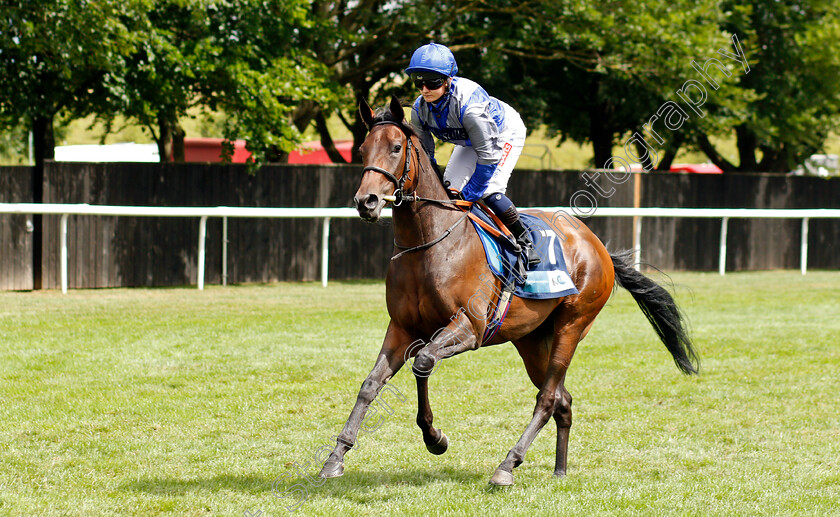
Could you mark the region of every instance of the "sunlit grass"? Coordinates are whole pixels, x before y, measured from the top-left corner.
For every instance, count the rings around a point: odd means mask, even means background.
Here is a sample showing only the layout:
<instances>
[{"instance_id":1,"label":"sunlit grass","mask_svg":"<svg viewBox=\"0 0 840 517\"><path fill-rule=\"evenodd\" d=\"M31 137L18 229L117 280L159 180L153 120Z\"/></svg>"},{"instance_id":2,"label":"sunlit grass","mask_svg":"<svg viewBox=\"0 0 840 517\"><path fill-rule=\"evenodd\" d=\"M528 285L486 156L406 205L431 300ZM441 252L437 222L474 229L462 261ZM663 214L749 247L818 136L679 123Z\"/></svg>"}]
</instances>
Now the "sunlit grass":
<instances>
[{"instance_id":1,"label":"sunlit grass","mask_svg":"<svg viewBox=\"0 0 840 517\"><path fill-rule=\"evenodd\" d=\"M298 476L296 464L313 477L318 467L307 463L339 431L374 360L388 321L382 282L277 285L195 289L134 289L0 294L0 515L257 515L286 515L294 500L275 498L271 483L283 475L278 492L299 483L307 489L299 515L836 515L840 506L840 341L840 272L811 272L804 277L793 271L726 274L674 273L677 297L689 317L703 362L700 377L682 376L626 292L618 290L575 355L566 384L575 399L568 478L553 479L555 424L548 423L515 473L516 486L508 490L488 490L486 482L531 417L535 392L512 345L497 346L445 360L429 381L435 422L452 440L444 456L429 455L414 422L416 398L411 372L403 370L391 382L406 395L376 432L361 435L357 448L347 454L346 475L317 486Z\"/></svg>"}]
</instances>

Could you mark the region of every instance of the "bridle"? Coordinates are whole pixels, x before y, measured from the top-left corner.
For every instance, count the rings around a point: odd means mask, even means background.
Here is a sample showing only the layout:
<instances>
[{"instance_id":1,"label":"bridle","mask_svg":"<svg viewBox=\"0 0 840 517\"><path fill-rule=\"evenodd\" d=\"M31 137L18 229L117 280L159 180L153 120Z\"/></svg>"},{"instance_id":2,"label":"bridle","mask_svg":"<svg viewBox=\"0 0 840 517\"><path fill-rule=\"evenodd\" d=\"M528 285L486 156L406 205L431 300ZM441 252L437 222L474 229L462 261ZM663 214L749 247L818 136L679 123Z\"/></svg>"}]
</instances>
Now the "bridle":
<instances>
[{"instance_id":1,"label":"bridle","mask_svg":"<svg viewBox=\"0 0 840 517\"><path fill-rule=\"evenodd\" d=\"M371 132L375 127L383 125L393 125L399 128L405 137L407 142L405 148L405 162L402 175L398 179L394 174L387 170L379 167L370 165L364 167L363 172L364 173L370 170L383 174L388 179L395 184L396 188L392 196L385 196L385 201L391 201L394 207L400 206L403 201L413 201L417 199L411 194L406 194L404 190L411 171L411 157L412 145L410 135L405 133L400 124L394 121L385 120L374 123L370 128ZM415 147L415 151L419 165L419 152ZM415 183L414 190L418 187Z\"/></svg>"},{"instance_id":2,"label":"bridle","mask_svg":"<svg viewBox=\"0 0 840 517\"><path fill-rule=\"evenodd\" d=\"M375 166L364 166L363 174L369 170L382 174L388 179L395 184L396 188L392 196L384 196L385 200L391 202L395 208L399 206L404 202L427 201L443 205L455 205L454 200L439 200L424 198L404 191L411 171L411 152L413 148L417 157L417 163L420 168L420 160L419 151L416 146L412 146L410 135L405 132L400 124L394 121L384 120L371 124L370 131L381 125L393 125L398 127L406 138L405 157L405 162L402 175L398 178L388 170ZM404 250L391 257L392 261L408 253L431 247L443 240L459 225L468 217L469 212L465 210L464 215L438 237L431 241L414 247L401 246L394 240L394 246ZM420 175L416 175L417 180L413 186L416 193Z\"/></svg>"}]
</instances>

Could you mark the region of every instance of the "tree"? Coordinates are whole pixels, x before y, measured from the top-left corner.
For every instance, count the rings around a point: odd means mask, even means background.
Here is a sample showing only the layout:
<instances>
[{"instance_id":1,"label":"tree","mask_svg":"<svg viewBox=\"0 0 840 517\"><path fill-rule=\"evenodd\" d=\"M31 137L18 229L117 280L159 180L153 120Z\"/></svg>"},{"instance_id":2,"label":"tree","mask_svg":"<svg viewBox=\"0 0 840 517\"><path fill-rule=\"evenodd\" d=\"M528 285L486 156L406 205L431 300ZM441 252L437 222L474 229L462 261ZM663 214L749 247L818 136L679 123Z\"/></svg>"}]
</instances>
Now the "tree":
<instances>
[{"instance_id":1,"label":"tree","mask_svg":"<svg viewBox=\"0 0 840 517\"><path fill-rule=\"evenodd\" d=\"M34 154L37 167L54 157L54 143L53 126L56 115L63 110L87 114L92 106L101 106L109 103L109 97L121 95L117 71L123 66L123 57L133 45L135 36L129 33L121 21L125 17L142 16L143 2L134 0L119 2L112 0L91 0L87 2L68 0L9 0L0 9L0 83L0 119L7 128L23 121L31 128L34 136Z\"/></svg>"},{"instance_id":2,"label":"tree","mask_svg":"<svg viewBox=\"0 0 840 517\"><path fill-rule=\"evenodd\" d=\"M822 147L829 133L838 128L840 104L840 7L836 2L820 0L766 2L755 0L750 2L724 3L728 16L722 25L726 31L738 34L749 57L749 73L742 76L738 82L741 91L749 96L748 115L733 124L740 161L736 164L725 159L710 141L705 132L697 134L696 144L723 170L787 172Z\"/></svg>"},{"instance_id":3,"label":"tree","mask_svg":"<svg viewBox=\"0 0 840 517\"><path fill-rule=\"evenodd\" d=\"M300 102L292 116L296 127L301 132L314 121L321 136L322 143L334 161L344 161L335 149L325 123L325 117L335 111L354 136L354 161L361 161L356 151L366 136L367 130L358 115L358 98L370 99L372 104L382 101L392 93L408 91L399 87L404 78L402 72L415 48L437 37L440 42L457 20L455 14L461 8L452 2L425 0L407 0L399 2L390 2L386 0L363 0L359 2L313 0L307 17L312 23L300 31L300 49L307 52L312 60L322 63L327 68L330 80L340 94L328 102Z\"/></svg>"},{"instance_id":4,"label":"tree","mask_svg":"<svg viewBox=\"0 0 840 517\"><path fill-rule=\"evenodd\" d=\"M323 66L296 51L296 33L307 24L304 0L230 0L223 2L203 2L192 0L157 0L150 7L147 17L133 21L132 30L146 35L129 58L125 73L125 96L109 112L120 112L137 120L149 129L157 142L162 161L183 160L183 132L179 122L190 108L198 106L226 113L225 137L231 140L243 138L258 161L276 161L279 155L294 148L300 136L288 119L297 103L317 101L326 102L334 96Z\"/></svg>"},{"instance_id":5,"label":"tree","mask_svg":"<svg viewBox=\"0 0 840 517\"><path fill-rule=\"evenodd\" d=\"M53 119L63 111L82 117L93 112L108 125L121 113L147 127L158 144L161 161L183 158L183 135L179 122L191 107L202 106L227 112L226 138L247 138L249 148L260 161L270 161L295 147L300 135L290 119L298 103L330 103L338 96L324 66L300 49L299 33L312 23L307 17L308 0L131 0L120 2L113 0L16 0L3 6L0 21L0 71L5 79L0 86L0 117L9 128L23 118L34 129L37 164L54 157Z\"/></svg>"},{"instance_id":6,"label":"tree","mask_svg":"<svg viewBox=\"0 0 840 517\"><path fill-rule=\"evenodd\" d=\"M713 52L728 42L718 28L723 18L715 0L696 2L659 0L641 3L624 0L612 0L590 4L568 1L540 1L517 4L494 3L492 8L463 12L461 23L473 27L474 43L458 56L465 63L464 70L520 109L529 126L544 124L563 138L592 143L596 166L601 167L610 159L614 147L625 134L645 133L643 127L664 103L671 99L684 82L697 76L690 62L703 58L698 52ZM628 139L634 157L656 156L658 162L668 164L682 144L690 139L695 124L718 126L700 117L654 145L646 152L638 139ZM734 113L741 113L739 101L731 92L734 79L727 79L715 94L718 104ZM655 164L645 159L641 160L648 169Z\"/></svg>"},{"instance_id":7,"label":"tree","mask_svg":"<svg viewBox=\"0 0 840 517\"><path fill-rule=\"evenodd\" d=\"M298 106L316 104L333 105L340 94L340 88L331 80L327 66L315 59L306 43L304 35L313 30L315 23L308 17L307 0L237 0L224 3L207 12L210 31L208 42L200 58L209 65L201 91L203 103L212 109L222 109L231 116L227 121L227 136L245 138L249 149L267 161L278 161L299 143L300 131L293 118Z\"/></svg>"}]
</instances>

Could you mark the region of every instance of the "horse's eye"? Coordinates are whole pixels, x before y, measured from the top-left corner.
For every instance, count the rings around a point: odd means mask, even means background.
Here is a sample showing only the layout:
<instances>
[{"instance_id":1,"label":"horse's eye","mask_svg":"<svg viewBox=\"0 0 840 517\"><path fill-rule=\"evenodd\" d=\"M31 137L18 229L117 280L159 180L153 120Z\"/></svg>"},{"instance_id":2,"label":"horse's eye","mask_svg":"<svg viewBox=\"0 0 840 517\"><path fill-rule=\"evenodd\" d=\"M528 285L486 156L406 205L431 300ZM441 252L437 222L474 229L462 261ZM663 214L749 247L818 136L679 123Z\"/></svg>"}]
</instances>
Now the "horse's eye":
<instances>
[{"instance_id":1,"label":"horse's eye","mask_svg":"<svg viewBox=\"0 0 840 517\"><path fill-rule=\"evenodd\" d=\"M401 148L401 146L400 144L396 144L391 152L396 153L400 152Z\"/></svg>"}]
</instances>

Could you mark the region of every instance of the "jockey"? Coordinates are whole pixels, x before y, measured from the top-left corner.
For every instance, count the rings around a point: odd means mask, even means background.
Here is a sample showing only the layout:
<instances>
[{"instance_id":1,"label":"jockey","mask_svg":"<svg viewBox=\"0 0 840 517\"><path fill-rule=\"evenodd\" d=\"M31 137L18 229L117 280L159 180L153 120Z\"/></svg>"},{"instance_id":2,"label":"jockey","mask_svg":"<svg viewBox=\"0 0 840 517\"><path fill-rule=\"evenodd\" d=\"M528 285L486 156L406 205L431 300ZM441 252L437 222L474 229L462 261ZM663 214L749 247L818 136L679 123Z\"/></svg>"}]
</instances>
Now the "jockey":
<instances>
[{"instance_id":1,"label":"jockey","mask_svg":"<svg viewBox=\"0 0 840 517\"><path fill-rule=\"evenodd\" d=\"M409 65L405 70L421 93L413 105L411 120L432 160L435 164L433 135L442 141L456 144L444 173L445 186L458 192L467 201L483 200L516 237L517 242L525 251L529 268L539 263L540 259L512 201L505 194L508 181L524 145L527 131L518 113L509 105L491 96L478 84L468 79L456 76L459 69L452 53L446 46L430 43L417 49L412 56Z\"/></svg>"}]
</instances>

